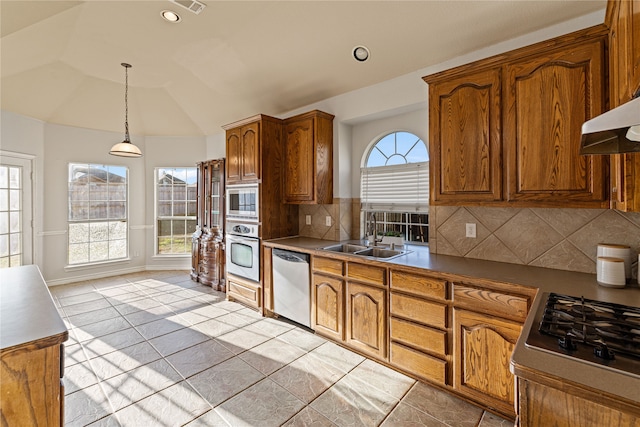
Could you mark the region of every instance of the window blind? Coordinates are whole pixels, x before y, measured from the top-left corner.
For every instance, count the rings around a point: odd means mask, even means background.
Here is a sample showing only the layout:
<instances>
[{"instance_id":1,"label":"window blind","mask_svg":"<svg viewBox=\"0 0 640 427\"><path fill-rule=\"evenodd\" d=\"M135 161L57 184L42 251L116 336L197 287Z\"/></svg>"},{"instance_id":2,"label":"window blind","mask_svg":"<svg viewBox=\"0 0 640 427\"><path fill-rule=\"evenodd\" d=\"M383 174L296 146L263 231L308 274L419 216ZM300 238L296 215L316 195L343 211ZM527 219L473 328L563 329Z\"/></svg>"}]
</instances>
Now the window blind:
<instances>
[{"instance_id":1,"label":"window blind","mask_svg":"<svg viewBox=\"0 0 640 427\"><path fill-rule=\"evenodd\" d=\"M414 212L428 212L429 204L429 162L367 168L361 168L361 202L364 210L374 210Z\"/></svg>"}]
</instances>

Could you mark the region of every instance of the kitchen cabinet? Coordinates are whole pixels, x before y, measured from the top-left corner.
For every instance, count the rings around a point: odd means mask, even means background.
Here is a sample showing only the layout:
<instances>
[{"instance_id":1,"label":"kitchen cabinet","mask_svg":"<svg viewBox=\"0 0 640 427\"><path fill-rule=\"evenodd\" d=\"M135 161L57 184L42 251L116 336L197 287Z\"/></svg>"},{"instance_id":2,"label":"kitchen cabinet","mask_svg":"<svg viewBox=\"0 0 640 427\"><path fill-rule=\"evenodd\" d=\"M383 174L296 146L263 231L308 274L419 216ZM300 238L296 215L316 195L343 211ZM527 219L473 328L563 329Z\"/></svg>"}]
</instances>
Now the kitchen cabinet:
<instances>
[{"instance_id":1,"label":"kitchen cabinet","mask_svg":"<svg viewBox=\"0 0 640 427\"><path fill-rule=\"evenodd\" d=\"M385 289L348 280L346 295L347 312L346 327L346 343L350 346L380 359L385 359L387 351L386 346L386 295Z\"/></svg>"},{"instance_id":2,"label":"kitchen cabinet","mask_svg":"<svg viewBox=\"0 0 640 427\"><path fill-rule=\"evenodd\" d=\"M0 269L0 417L3 425L64 426L64 350L63 343L68 337L68 331L55 306L50 293L36 265Z\"/></svg>"},{"instance_id":3,"label":"kitchen cabinet","mask_svg":"<svg viewBox=\"0 0 640 427\"><path fill-rule=\"evenodd\" d=\"M640 90L640 0L629 1L608 1L605 22L610 28L609 37L609 78L610 108L615 108L629 101L635 92ZM623 211L640 212L640 154L635 153L611 155L611 207Z\"/></svg>"},{"instance_id":4,"label":"kitchen cabinet","mask_svg":"<svg viewBox=\"0 0 640 427\"><path fill-rule=\"evenodd\" d=\"M312 256L312 303L311 326L317 333L345 344L367 355L380 359L385 359L387 354L387 295L386 284L387 268L354 262L349 259L337 259L332 257Z\"/></svg>"},{"instance_id":5,"label":"kitchen cabinet","mask_svg":"<svg viewBox=\"0 0 640 427\"><path fill-rule=\"evenodd\" d=\"M260 121L253 122L226 130L226 152L228 164L227 171L227 180L228 184L236 184L257 182L260 178L260 139L259 135L260 129Z\"/></svg>"},{"instance_id":6,"label":"kitchen cabinet","mask_svg":"<svg viewBox=\"0 0 640 427\"><path fill-rule=\"evenodd\" d=\"M249 184L259 184L259 237L263 239L270 239L295 235L298 231L298 206L283 204L284 197L283 190L284 158L283 147L283 123L280 119L260 114L223 126L226 133L226 183L228 187L236 185Z\"/></svg>"},{"instance_id":7,"label":"kitchen cabinet","mask_svg":"<svg viewBox=\"0 0 640 427\"><path fill-rule=\"evenodd\" d=\"M346 265L346 327L345 342L349 346L373 357L383 360L387 358L387 269L380 266L350 261Z\"/></svg>"},{"instance_id":8,"label":"kitchen cabinet","mask_svg":"<svg viewBox=\"0 0 640 427\"><path fill-rule=\"evenodd\" d=\"M224 159L219 159L202 162L197 164L197 230L192 237L192 266L190 275L192 279L222 292L226 290L224 279L224 247L223 243L224 213L225 163Z\"/></svg>"},{"instance_id":9,"label":"kitchen cabinet","mask_svg":"<svg viewBox=\"0 0 640 427\"><path fill-rule=\"evenodd\" d=\"M575 426L588 427L613 426L640 426L640 409L633 403L624 402L617 398L604 395L601 391L596 391L587 389L555 379L542 377L527 372L527 379L518 376L519 412L518 410L519 427L530 427L552 425L558 427L571 427Z\"/></svg>"},{"instance_id":10,"label":"kitchen cabinet","mask_svg":"<svg viewBox=\"0 0 640 427\"><path fill-rule=\"evenodd\" d=\"M284 203L305 204L331 204L333 200L333 122L334 116L320 111L316 110L289 118L284 121Z\"/></svg>"},{"instance_id":11,"label":"kitchen cabinet","mask_svg":"<svg viewBox=\"0 0 640 427\"><path fill-rule=\"evenodd\" d=\"M583 156L579 154L581 125L585 121L601 113L606 99L604 57L607 28L603 25L583 30L422 78L429 84L430 116L429 122L431 163L431 203L437 205L468 205L602 208L608 206L607 162L600 156Z\"/></svg>"},{"instance_id":12,"label":"kitchen cabinet","mask_svg":"<svg viewBox=\"0 0 640 427\"><path fill-rule=\"evenodd\" d=\"M563 49L510 62L504 66L505 77L504 108L504 132L507 188L505 197L508 202L531 202L535 204L554 204L565 207L608 207L608 184L604 159L599 156L580 156L580 143L581 127L584 122L604 112L605 92L605 38L599 37L593 40L573 44Z\"/></svg>"},{"instance_id":13,"label":"kitchen cabinet","mask_svg":"<svg viewBox=\"0 0 640 427\"><path fill-rule=\"evenodd\" d=\"M461 394L480 401L502 413L514 415L515 387L514 375L509 371L510 359L530 306L530 297L525 294L521 295L509 294L489 289L472 287L454 283L453 288L453 300L454 312L453 316L454 364L453 387Z\"/></svg>"},{"instance_id":14,"label":"kitchen cabinet","mask_svg":"<svg viewBox=\"0 0 640 427\"><path fill-rule=\"evenodd\" d=\"M312 279L312 290L311 294L312 304L311 327L319 334L323 335L341 342L344 340L344 299L345 287L343 277L343 261L315 256L312 259L312 266L313 270Z\"/></svg>"},{"instance_id":15,"label":"kitchen cabinet","mask_svg":"<svg viewBox=\"0 0 640 427\"><path fill-rule=\"evenodd\" d=\"M237 276L229 275L227 277L227 295L229 299L242 303L257 310L263 310L262 301L262 287L261 283L243 279Z\"/></svg>"},{"instance_id":16,"label":"kitchen cabinet","mask_svg":"<svg viewBox=\"0 0 640 427\"><path fill-rule=\"evenodd\" d=\"M454 386L461 393L475 398L484 400L486 405L497 409L505 413L513 413L514 398L514 377L508 370L510 358L522 328L518 323L494 318L489 316L454 308L454 335L455 347Z\"/></svg>"},{"instance_id":17,"label":"kitchen cabinet","mask_svg":"<svg viewBox=\"0 0 640 427\"><path fill-rule=\"evenodd\" d=\"M392 268L390 272L390 363L405 371L441 385L451 385L450 374L450 330L447 299L449 285L446 280L402 270Z\"/></svg>"},{"instance_id":18,"label":"kitchen cabinet","mask_svg":"<svg viewBox=\"0 0 640 427\"><path fill-rule=\"evenodd\" d=\"M502 197L501 154L502 146L500 105L501 99L501 75L500 68L471 72L460 77L429 83L430 127L429 149L432 181L430 197L434 204L456 202L473 202L500 201Z\"/></svg>"}]
</instances>

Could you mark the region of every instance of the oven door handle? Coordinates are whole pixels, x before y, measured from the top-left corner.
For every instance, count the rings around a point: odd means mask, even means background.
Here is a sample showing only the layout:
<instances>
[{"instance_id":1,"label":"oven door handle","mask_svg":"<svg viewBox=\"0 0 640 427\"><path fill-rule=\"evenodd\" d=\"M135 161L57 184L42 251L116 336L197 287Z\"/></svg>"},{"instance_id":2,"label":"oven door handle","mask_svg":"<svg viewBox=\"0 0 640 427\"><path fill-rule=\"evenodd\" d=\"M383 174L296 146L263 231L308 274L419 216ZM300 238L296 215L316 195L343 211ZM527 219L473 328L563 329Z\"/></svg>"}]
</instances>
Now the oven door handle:
<instances>
[{"instance_id":1,"label":"oven door handle","mask_svg":"<svg viewBox=\"0 0 640 427\"><path fill-rule=\"evenodd\" d=\"M259 239L255 238L244 238L233 237L229 238L230 243L243 243L249 245L251 245L257 243Z\"/></svg>"}]
</instances>

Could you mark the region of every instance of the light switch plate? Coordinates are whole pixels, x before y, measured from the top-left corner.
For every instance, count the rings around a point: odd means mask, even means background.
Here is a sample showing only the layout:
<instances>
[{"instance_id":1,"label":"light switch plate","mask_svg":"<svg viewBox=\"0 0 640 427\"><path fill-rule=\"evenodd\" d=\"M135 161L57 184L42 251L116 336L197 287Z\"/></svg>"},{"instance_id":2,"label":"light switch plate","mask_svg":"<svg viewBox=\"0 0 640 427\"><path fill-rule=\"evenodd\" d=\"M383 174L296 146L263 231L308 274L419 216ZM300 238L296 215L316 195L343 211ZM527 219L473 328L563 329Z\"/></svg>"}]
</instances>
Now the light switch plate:
<instances>
[{"instance_id":1,"label":"light switch plate","mask_svg":"<svg viewBox=\"0 0 640 427\"><path fill-rule=\"evenodd\" d=\"M476 238L476 224L474 223L466 223L466 230L465 228L467 238Z\"/></svg>"},{"instance_id":2,"label":"light switch plate","mask_svg":"<svg viewBox=\"0 0 640 427\"><path fill-rule=\"evenodd\" d=\"M331 226L332 224L332 220L331 216L326 216L326 226Z\"/></svg>"},{"instance_id":3,"label":"light switch plate","mask_svg":"<svg viewBox=\"0 0 640 427\"><path fill-rule=\"evenodd\" d=\"M312 219L311 215L306 215L305 218L306 225L311 225L312 221Z\"/></svg>"}]
</instances>

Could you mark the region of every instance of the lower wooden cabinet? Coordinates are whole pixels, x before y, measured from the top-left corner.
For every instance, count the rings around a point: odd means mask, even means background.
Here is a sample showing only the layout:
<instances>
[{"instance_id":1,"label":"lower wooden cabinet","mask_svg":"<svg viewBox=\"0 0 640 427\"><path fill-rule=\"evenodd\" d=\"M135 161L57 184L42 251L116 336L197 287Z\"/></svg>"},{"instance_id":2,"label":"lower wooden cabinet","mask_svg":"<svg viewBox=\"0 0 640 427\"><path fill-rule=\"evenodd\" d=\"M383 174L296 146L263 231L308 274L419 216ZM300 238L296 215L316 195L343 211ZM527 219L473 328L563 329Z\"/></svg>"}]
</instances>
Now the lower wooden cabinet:
<instances>
[{"instance_id":1,"label":"lower wooden cabinet","mask_svg":"<svg viewBox=\"0 0 640 427\"><path fill-rule=\"evenodd\" d=\"M191 279L199 282L221 292L226 292L224 277L224 247L222 235L216 227L203 229L200 234L195 234L192 238L192 258Z\"/></svg>"},{"instance_id":2,"label":"lower wooden cabinet","mask_svg":"<svg viewBox=\"0 0 640 427\"><path fill-rule=\"evenodd\" d=\"M41 343L35 343L29 349L15 351L2 356L2 362L0 366L0 382L2 386L2 396L0 408L0 418L3 425L63 426L64 417L63 405L64 397L64 391L61 387L61 344L40 348L36 347Z\"/></svg>"},{"instance_id":3,"label":"lower wooden cabinet","mask_svg":"<svg viewBox=\"0 0 640 427\"><path fill-rule=\"evenodd\" d=\"M396 342L391 342L390 347L390 362L404 370L426 379L430 381L445 385L447 377L447 362L439 358L431 356Z\"/></svg>"},{"instance_id":4,"label":"lower wooden cabinet","mask_svg":"<svg viewBox=\"0 0 640 427\"><path fill-rule=\"evenodd\" d=\"M484 402L488 406L506 414L514 414L514 404L515 390L514 377L509 370L510 358L522 328L521 324L487 315L454 308L454 387L457 391L478 401Z\"/></svg>"},{"instance_id":5,"label":"lower wooden cabinet","mask_svg":"<svg viewBox=\"0 0 640 427\"><path fill-rule=\"evenodd\" d=\"M386 324L386 290L372 286L348 281L347 286L346 298L347 316L346 340L347 344L361 351L382 359L386 359L386 337L387 333Z\"/></svg>"},{"instance_id":6,"label":"lower wooden cabinet","mask_svg":"<svg viewBox=\"0 0 640 427\"><path fill-rule=\"evenodd\" d=\"M227 277L227 295L230 300L234 300L256 309L261 310L262 308L262 288L260 283L247 280L228 274Z\"/></svg>"},{"instance_id":7,"label":"lower wooden cabinet","mask_svg":"<svg viewBox=\"0 0 640 427\"><path fill-rule=\"evenodd\" d=\"M528 379L518 378L519 408L519 427L551 426L560 427L572 427L576 426L585 427L619 426L636 427L640 426L640 409L635 405L621 402L617 399L603 396L602 392L593 392L564 384L556 384L557 387L539 383Z\"/></svg>"},{"instance_id":8,"label":"lower wooden cabinet","mask_svg":"<svg viewBox=\"0 0 640 427\"><path fill-rule=\"evenodd\" d=\"M341 279L314 273L312 285L312 313L311 326L317 333L339 341L344 341L344 281Z\"/></svg>"}]
</instances>

